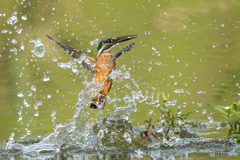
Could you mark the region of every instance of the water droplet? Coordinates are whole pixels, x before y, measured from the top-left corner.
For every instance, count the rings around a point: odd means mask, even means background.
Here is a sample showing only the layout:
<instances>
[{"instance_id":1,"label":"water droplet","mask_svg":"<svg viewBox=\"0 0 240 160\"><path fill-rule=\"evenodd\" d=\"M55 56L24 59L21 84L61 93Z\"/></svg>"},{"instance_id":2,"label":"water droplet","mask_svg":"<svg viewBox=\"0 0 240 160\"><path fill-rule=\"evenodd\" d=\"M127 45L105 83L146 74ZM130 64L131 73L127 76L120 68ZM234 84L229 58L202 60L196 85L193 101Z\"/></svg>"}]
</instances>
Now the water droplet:
<instances>
[{"instance_id":1,"label":"water droplet","mask_svg":"<svg viewBox=\"0 0 240 160\"><path fill-rule=\"evenodd\" d=\"M177 81L174 81L174 85L177 85Z\"/></svg>"},{"instance_id":2,"label":"water droplet","mask_svg":"<svg viewBox=\"0 0 240 160\"><path fill-rule=\"evenodd\" d=\"M28 91L28 96L31 96L32 94L32 92Z\"/></svg>"},{"instance_id":3,"label":"water droplet","mask_svg":"<svg viewBox=\"0 0 240 160\"><path fill-rule=\"evenodd\" d=\"M36 45L35 43L34 52L37 57L43 57L45 52L45 49L43 44L41 43L37 43Z\"/></svg>"},{"instance_id":4,"label":"water droplet","mask_svg":"<svg viewBox=\"0 0 240 160\"><path fill-rule=\"evenodd\" d=\"M31 90L36 91L36 87L37 86L33 85L31 86Z\"/></svg>"},{"instance_id":5,"label":"water droplet","mask_svg":"<svg viewBox=\"0 0 240 160\"><path fill-rule=\"evenodd\" d=\"M14 12L11 16L11 17L7 19L7 24L14 25L17 21L17 14L16 16L17 12Z\"/></svg>"},{"instance_id":6,"label":"water droplet","mask_svg":"<svg viewBox=\"0 0 240 160\"><path fill-rule=\"evenodd\" d=\"M19 34L21 34L21 33L23 29L19 28L15 31Z\"/></svg>"},{"instance_id":7,"label":"water droplet","mask_svg":"<svg viewBox=\"0 0 240 160\"><path fill-rule=\"evenodd\" d=\"M169 78L174 78L174 75L171 75L170 73Z\"/></svg>"},{"instance_id":8,"label":"water droplet","mask_svg":"<svg viewBox=\"0 0 240 160\"><path fill-rule=\"evenodd\" d=\"M94 41L90 41L90 45L93 45L94 43Z\"/></svg>"},{"instance_id":9,"label":"water droplet","mask_svg":"<svg viewBox=\"0 0 240 160\"><path fill-rule=\"evenodd\" d=\"M23 50L24 50L24 44L25 43L21 42L20 49Z\"/></svg>"},{"instance_id":10,"label":"water droplet","mask_svg":"<svg viewBox=\"0 0 240 160\"><path fill-rule=\"evenodd\" d=\"M202 90L198 90L197 93L200 94L204 92Z\"/></svg>"},{"instance_id":11,"label":"water droplet","mask_svg":"<svg viewBox=\"0 0 240 160\"><path fill-rule=\"evenodd\" d=\"M18 92L17 95L19 97L24 97L24 95L20 92Z\"/></svg>"},{"instance_id":12,"label":"water droplet","mask_svg":"<svg viewBox=\"0 0 240 160\"><path fill-rule=\"evenodd\" d=\"M37 111L35 111L34 114L34 116L39 116L39 112Z\"/></svg>"},{"instance_id":13,"label":"water droplet","mask_svg":"<svg viewBox=\"0 0 240 160\"><path fill-rule=\"evenodd\" d=\"M51 94L49 94L48 93L47 98L51 98Z\"/></svg>"},{"instance_id":14,"label":"water droplet","mask_svg":"<svg viewBox=\"0 0 240 160\"><path fill-rule=\"evenodd\" d=\"M45 20L42 16L41 19L43 22Z\"/></svg>"},{"instance_id":15,"label":"water droplet","mask_svg":"<svg viewBox=\"0 0 240 160\"><path fill-rule=\"evenodd\" d=\"M17 40L16 39L12 39L12 43L15 44L17 43Z\"/></svg>"},{"instance_id":16,"label":"water droplet","mask_svg":"<svg viewBox=\"0 0 240 160\"><path fill-rule=\"evenodd\" d=\"M157 4L157 7L160 7L160 4Z\"/></svg>"},{"instance_id":17,"label":"water droplet","mask_svg":"<svg viewBox=\"0 0 240 160\"><path fill-rule=\"evenodd\" d=\"M156 49L153 45L152 50L156 50Z\"/></svg>"},{"instance_id":18,"label":"water droplet","mask_svg":"<svg viewBox=\"0 0 240 160\"><path fill-rule=\"evenodd\" d=\"M212 46L212 48L215 48L216 47L214 43Z\"/></svg>"},{"instance_id":19,"label":"water droplet","mask_svg":"<svg viewBox=\"0 0 240 160\"><path fill-rule=\"evenodd\" d=\"M194 110L197 112L199 112L199 110L197 109Z\"/></svg>"},{"instance_id":20,"label":"water droplet","mask_svg":"<svg viewBox=\"0 0 240 160\"><path fill-rule=\"evenodd\" d=\"M173 91L178 94L179 92L180 94L180 89L175 90Z\"/></svg>"},{"instance_id":21,"label":"water droplet","mask_svg":"<svg viewBox=\"0 0 240 160\"><path fill-rule=\"evenodd\" d=\"M103 33L101 29L99 32L99 34L102 34Z\"/></svg>"},{"instance_id":22,"label":"water droplet","mask_svg":"<svg viewBox=\"0 0 240 160\"><path fill-rule=\"evenodd\" d=\"M218 124L217 125L216 129L219 130L221 125L220 123Z\"/></svg>"},{"instance_id":23,"label":"water droplet","mask_svg":"<svg viewBox=\"0 0 240 160\"><path fill-rule=\"evenodd\" d=\"M224 27L225 27L225 24L222 24L219 26Z\"/></svg>"},{"instance_id":24,"label":"water droplet","mask_svg":"<svg viewBox=\"0 0 240 160\"><path fill-rule=\"evenodd\" d=\"M52 10L55 10L54 6L53 8L52 6Z\"/></svg>"},{"instance_id":25,"label":"water droplet","mask_svg":"<svg viewBox=\"0 0 240 160\"><path fill-rule=\"evenodd\" d=\"M198 102L197 104L199 107L203 106L201 105L203 104Z\"/></svg>"},{"instance_id":26,"label":"water droplet","mask_svg":"<svg viewBox=\"0 0 240 160\"><path fill-rule=\"evenodd\" d=\"M41 138L41 134L39 132L38 134L38 138Z\"/></svg>"},{"instance_id":27,"label":"water droplet","mask_svg":"<svg viewBox=\"0 0 240 160\"><path fill-rule=\"evenodd\" d=\"M237 77L235 76L237 75L233 75L233 78Z\"/></svg>"},{"instance_id":28,"label":"water droplet","mask_svg":"<svg viewBox=\"0 0 240 160\"><path fill-rule=\"evenodd\" d=\"M151 110L149 110L149 114L152 114L154 112Z\"/></svg>"},{"instance_id":29,"label":"water droplet","mask_svg":"<svg viewBox=\"0 0 240 160\"><path fill-rule=\"evenodd\" d=\"M179 59L177 59L176 62L179 62Z\"/></svg>"},{"instance_id":30,"label":"water droplet","mask_svg":"<svg viewBox=\"0 0 240 160\"><path fill-rule=\"evenodd\" d=\"M59 90L56 90L56 93L59 93Z\"/></svg>"},{"instance_id":31,"label":"water droplet","mask_svg":"<svg viewBox=\"0 0 240 160\"><path fill-rule=\"evenodd\" d=\"M27 16L26 15L22 15L21 19L22 17L22 20L27 20Z\"/></svg>"},{"instance_id":32,"label":"water droplet","mask_svg":"<svg viewBox=\"0 0 240 160\"><path fill-rule=\"evenodd\" d=\"M151 71L152 67L150 67L149 66L148 71Z\"/></svg>"},{"instance_id":33,"label":"water droplet","mask_svg":"<svg viewBox=\"0 0 240 160\"><path fill-rule=\"evenodd\" d=\"M91 51L88 47L86 50L88 53L91 52Z\"/></svg>"},{"instance_id":34,"label":"water droplet","mask_svg":"<svg viewBox=\"0 0 240 160\"><path fill-rule=\"evenodd\" d=\"M45 82L50 80L49 76L47 76L46 75L41 79Z\"/></svg>"},{"instance_id":35,"label":"water droplet","mask_svg":"<svg viewBox=\"0 0 240 160\"><path fill-rule=\"evenodd\" d=\"M5 29L4 30L3 28L2 33L7 33L9 31Z\"/></svg>"},{"instance_id":36,"label":"water droplet","mask_svg":"<svg viewBox=\"0 0 240 160\"><path fill-rule=\"evenodd\" d=\"M172 49L172 46L169 45L168 48L171 49Z\"/></svg>"},{"instance_id":37,"label":"water droplet","mask_svg":"<svg viewBox=\"0 0 240 160\"><path fill-rule=\"evenodd\" d=\"M181 110L179 108L177 111L177 114L181 114Z\"/></svg>"},{"instance_id":38,"label":"water droplet","mask_svg":"<svg viewBox=\"0 0 240 160\"><path fill-rule=\"evenodd\" d=\"M202 112L201 112L203 116L206 112L206 109L202 109Z\"/></svg>"}]
</instances>

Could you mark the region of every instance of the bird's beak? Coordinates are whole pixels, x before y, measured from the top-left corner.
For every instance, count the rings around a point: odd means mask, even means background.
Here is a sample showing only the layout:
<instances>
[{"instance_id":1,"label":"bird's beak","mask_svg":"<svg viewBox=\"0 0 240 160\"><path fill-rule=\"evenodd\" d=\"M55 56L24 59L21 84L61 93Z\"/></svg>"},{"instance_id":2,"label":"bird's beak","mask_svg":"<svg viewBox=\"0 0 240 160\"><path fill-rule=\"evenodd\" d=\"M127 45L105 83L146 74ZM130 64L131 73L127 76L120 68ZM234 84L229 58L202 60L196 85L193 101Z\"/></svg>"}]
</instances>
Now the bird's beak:
<instances>
[{"instance_id":1,"label":"bird's beak","mask_svg":"<svg viewBox=\"0 0 240 160\"><path fill-rule=\"evenodd\" d=\"M129 35L127 36L117 37L112 39L113 43L115 44L130 40L138 37L136 36L138 35Z\"/></svg>"}]
</instances>

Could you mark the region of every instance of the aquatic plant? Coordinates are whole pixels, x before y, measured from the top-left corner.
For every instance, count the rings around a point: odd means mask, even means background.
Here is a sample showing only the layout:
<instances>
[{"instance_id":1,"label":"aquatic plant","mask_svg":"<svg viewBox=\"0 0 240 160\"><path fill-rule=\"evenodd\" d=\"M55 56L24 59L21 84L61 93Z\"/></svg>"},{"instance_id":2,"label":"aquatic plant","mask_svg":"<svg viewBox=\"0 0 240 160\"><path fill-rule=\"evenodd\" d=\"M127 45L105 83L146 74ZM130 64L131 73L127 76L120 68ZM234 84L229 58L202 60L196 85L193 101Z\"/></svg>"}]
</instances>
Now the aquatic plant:
<instances>
[{"instance_id":1,"label":"aquatic plant","mask_svg":"<svg viewBox=\"0 0 240 160\"><path fill-rule=\"evenodd\" d=\"M224 117L228 120L230 128L228 137L231 138L236 138L240 143L240 100L236 101L238 102L233 102L228 106L223 106L217 105L210 101L206 99L202 98L200 99L202 99L208 104L213 107L219 112L223 114L223 118ZM238 125L238 130L237 128Z\"/></svg>"},{"instance_id":2,"label":"aquatic plant","mask_svg":"<svg viewBox=\"0 0 240 160\"><path fill-rule=\"evenodd\" d=\"M160 120L156 121L153 122L151 117L149 120L145 120L144 123L147 123L146 128L140 131L140 135L143 139L144 136L147 137L151 135L152 136L157 140L159 140L168 139L166 140L180 138L179 134L185 124L192 124L186 121L189 116L191 112L190 112L186 114L181 114L180 108L175 115L172 111L170 106L172 106L176 105L176 99L174 99L171 101L170 102L169 94L166 96L162 91L162 95L163 105L161 108L158 104L158 106L155 105L155 107L157 107L162 114L160 118ZM160 96L159 89L156 98L159 102L160 98ZM160 121L160 125L158 125L157 126L157 131L155 131L156 125L157 124L159 124Z\"/></svg>"}]
</instances>

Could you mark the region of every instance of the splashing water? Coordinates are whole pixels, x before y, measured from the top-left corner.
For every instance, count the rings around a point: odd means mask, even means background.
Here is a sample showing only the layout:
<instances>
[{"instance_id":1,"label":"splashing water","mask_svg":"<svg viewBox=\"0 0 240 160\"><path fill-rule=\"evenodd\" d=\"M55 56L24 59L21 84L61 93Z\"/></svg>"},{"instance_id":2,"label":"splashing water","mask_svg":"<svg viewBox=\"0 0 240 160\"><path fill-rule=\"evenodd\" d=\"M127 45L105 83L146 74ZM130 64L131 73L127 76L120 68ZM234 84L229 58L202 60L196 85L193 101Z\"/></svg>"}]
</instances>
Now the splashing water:
<instances>
[{"instance_id":1,"label":"splashing water","mask_svg":"<svg viewBox=\"0 0 240 160\"><path fill-rule=\"evenodd\" d=\"M130 94L125 94L123 98L113 97L107 96L108 103L113 105L115 108L104 117L102 117L102 111L98 109L99 119L95 125L88 119L89 113L87 109L91 102L90 98L96 95L103 87L103 83L99 82L88 82L85 74L83 70L78 70L76 63L80 63L86 57L82 56L80 60L76 60L65 63L59 62L55 60L60 68L71 68L72 72L78 75L80 72L84 77L84 83L87 86L82 89L78 95L78 100L75 106L76 110L72 118L69 122L62 124L54 119L56 119L57 110L53 110L51 115L54 132L48 134L42 138L35 139L33 144L21 144L26 142L24 141L14 141L14 132L12 133L6 146L7 151L19 151L23 157L29 158L33 157L52 158L60 154L68 152L71 156L75 152L83 152L88 154L107 151L116 152L120 150L126 150L138 158L143 158L143 154L147 154L156 158L156 154L148 151L150 149L178 148L179 146L184 147L186 143L191 146L197 148L201 147L198 142L202 142L212 144L216 147L222 146L222 143L216 143L217 140L200 138L192 135L189 137L195 137L195 139L181 139L169 131L169 135L172 135L169 140L165 139L162 141L150 141L146 148L135 148L132 142L135 142L136 131L129 121L128 117L132 111L137 111L137 101L141 103L144 102L149 105L153 105L160 106L159 101L154 99L154 90L149 97L148 93L147 91L145 97L136 82L131 76L124 65L118 70L113 71L109 76L114 81L122 82L123 80L130 81L124 86L130 90ZM178 100L174 98L172 101L165 102L164 106L175 106ZM31 130L26 130L26 135L24 135L19 139L22 139L31 134ZM27 107L32 106L24 98L24 105ZM34 107L37 111L38 107L43 102L37 102ZM19 112L19 121L22 121L22 109ZM40 43L40 39L30 40L36 44ZM164 127L156 127L156 129L163 133ZM117 101L123 101L125 105L119 105ZM36 92L36 86L32 85L31 89ZM38 116L39 112L35 111L33 116ZM20 91L17 96L21 97L23 96ZM50 153L50 155L46 155L45 153ZM50 98L51 94L46 97ZM162 123L165 121L163 118ZM231 144L235 144L233 141Z\"/></svg>"}]
</instances>

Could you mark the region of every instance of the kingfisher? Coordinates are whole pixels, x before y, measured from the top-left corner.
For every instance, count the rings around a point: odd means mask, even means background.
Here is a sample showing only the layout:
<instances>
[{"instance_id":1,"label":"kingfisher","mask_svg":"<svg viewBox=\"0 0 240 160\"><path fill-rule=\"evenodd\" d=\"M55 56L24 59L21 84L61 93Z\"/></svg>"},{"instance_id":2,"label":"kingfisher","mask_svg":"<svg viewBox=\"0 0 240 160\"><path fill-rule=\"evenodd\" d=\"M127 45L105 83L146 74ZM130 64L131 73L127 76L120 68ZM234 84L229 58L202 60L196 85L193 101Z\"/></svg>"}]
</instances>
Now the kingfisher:
<instances>
[{"instance_id":1,"label":"kingfisher","mask_svg":"<svg viewBox=\"0 0 240 160\"><path fill-rule=\"evenodd\" d=\"M95 82L97 81L103 83L103 87L99 90L93 99L91 103L90 108L96 109L98 108L103 109L105 105L106 100L106 96L107 96L111 88L112 84L112 78L109 77L109 75L112 71L116 69L116 63L115 61L119 56L128 51L135 45L134 42L129 45L116 54L117 55L112 56L110 52L112 48L113 48L120 43L126 41L133 39L137 37L137 35L130 35L126 36L116 37L105 38L100 41L97 47L97 58L94 58L84 54L83 52L70 46L60 42L54 39L46 34L47 37L62 47L67 53L68 54L77 59L79 59L83 56L82 64L83 66L93 73L93 81Z\"/></svg>"}]
</instances>

